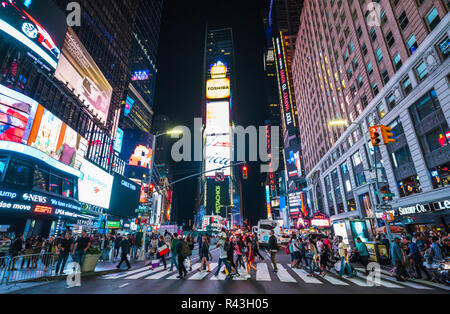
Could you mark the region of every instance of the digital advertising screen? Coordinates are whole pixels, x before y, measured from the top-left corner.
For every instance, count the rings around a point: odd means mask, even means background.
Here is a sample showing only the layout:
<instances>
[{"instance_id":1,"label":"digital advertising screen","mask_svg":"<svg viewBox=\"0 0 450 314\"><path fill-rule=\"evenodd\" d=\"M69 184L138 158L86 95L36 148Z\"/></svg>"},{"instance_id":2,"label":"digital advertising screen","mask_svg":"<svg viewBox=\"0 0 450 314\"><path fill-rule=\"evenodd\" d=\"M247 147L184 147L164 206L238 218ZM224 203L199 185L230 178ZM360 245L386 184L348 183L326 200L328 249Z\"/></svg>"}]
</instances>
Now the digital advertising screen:
<instances>
[{"instance_id":1,"label":"digital advertising screen","mask_svg":"<svg viewBox=\"0 0 450 314\"><path fill-rule=\"evenodd\" d=\"M122 129L118 128L117 129L114 145L113 149L120 154L122 148L123 138L124 133Z\"/></svg>"},{"instance_id":2,"label":"digital advertising screen","mask_svg":"<svg viewBox=\"0 0 450 314\"><path fill-rule=\"evenodd\" d=\"M108 213L119 216L123 217L127 217L131 218L136 216L135 210L138 208L141 188L141 186L119 174L115 173L114 172L114 176L112 190L110 204Z\"/></svg>"},{"instance_id":3,"label":"digital advertising screen","mask_svg":"<svg viewBox=\"0 0 450 314\"><path fill-rule=\"evenodd\" d=\"M0 84L0 140L10 141L25 144L28 137L38 103L32 99L24 95L10 89Z\"/></svg>"},{"instance_id":4,"label":"digital advertising screen","mask_svg":"<svg viewBox=\"0 0 450 314\"><path fill-rule=\"evenodd\" d=\"M58 61L61 54L61 49L67 29L67 24L65 14L50 0L3 0L0 6L0 31L4 32L27 47L32 55L42 61L54 71L57 67Z\"/></svg>"},{"instance_id":5,"label":"digital advertising screen","mask_svg":"<svg viewBox=\"0 0 450 314\"><path fill-rule=\"evenodd\" d=\"M73 88L75 95L80 94L80 101L84 101L90 111L101 121L106 124L113 90L107 79L100 70L77 36L70 27L64 43L58 67L56 68L55 77L62 82L67 83L69 87Z\"/></svg>"},{"instance_id":6,"label":"digital advertising screen","mask_svg":"<svg viewBox=\"0 0 450 314\"><path fill-rule=\"evenodd\" d=\"M139 71L135 71L133 72L132 81L140 81L147 80L149 78L150 74L150 70L141 70Z\"/></svg>"},{"instance_id":7,"label":"digital advertising screen","mask_svg":"<svg viewBox=\"0 0 450 314\"><path fill-rule=\"evenodd\" d=\"M211 134L224 133L230 133L230 112L229 108L230 104L228 101L220 101L216 102L211 102L207 103L206 122L206 127L205 131L207 135Z\"/></svg>"},{"instance_id":8,"label":"digital advertising screen","mask_svg":"<svg viewBox=\"0 0 450 314\"><path fill-rule=\"evenodd\" d=\"M59 119L49 111L45 109L41 119L39 128L34 142L30 146L34 147L47 154L51 156L56 156L57 146L60 133L62 125L62 121Z\"/></svg>"},{"instance_id":9,"label":"digital advertising screen","mask_svg":"<svg viewBox=\"0 0 450 314\"><path fill-rule=\"evenodd\" d=\"M206 213L209 214L214 213L214 215L219 215L225 217L227 210L224 206L230 205L230 196L229 189L230 191L229 182L228 178L221 182L217 182L214 180L207 180L206 187L206 193L207 197L206 202ZM232 212L232 208L228 208L228 213Z\"/></svg>"},{"instance_id":10,"label":"digital advertising screen","mask_svg":"<svg viewBox=\"0 0 450 314\"><path fill-rule=\"evenodd\" d=\"M208 99L222 99L229 98L231 95L231 90L230 79L228 78L222 78L218 79L211 79L207 81L207 86L206 90L207 94L206 97Z\"/></svg>"},{"instance_id":11,"label":"digital advertising screen","mask_svg":"<svg viewBox=\"0 0 450 314\"><path fill-rule=\"evenodd\" d=\"M79 200L85 203L104 208L108 208L110 204L110 200L113 182L113 176L104 171L100 168L91 163L86 160L82 160L80 170L83 173L82 178L80 178L78 182Z\"/></svg>"},{"instance_id":12,"label":"digital advertising screen","mask_svg":"<svg viewBox=\"0 0 450 314\"><path fill-rule=\"evenodd\" d=\"M231 153L230 134L224 135L206 135L205 160L205 169L207 177L214 177L216 170L231 164ZM230 167L225 168L219 171L223 171L225 176L230 176L231 172Z\"/></svg>"},{"instance_id":13,"label":"digital advertising screen","mask_svg":"<svg viewBox=\"0 0 450 314\"><path fill-rule=\"evenodd\" d=\"M124 117L128 116L130 113L135 102L135 100L129 96L127 96L125 103L124 113Z\"/></svg>"}]
</instances>

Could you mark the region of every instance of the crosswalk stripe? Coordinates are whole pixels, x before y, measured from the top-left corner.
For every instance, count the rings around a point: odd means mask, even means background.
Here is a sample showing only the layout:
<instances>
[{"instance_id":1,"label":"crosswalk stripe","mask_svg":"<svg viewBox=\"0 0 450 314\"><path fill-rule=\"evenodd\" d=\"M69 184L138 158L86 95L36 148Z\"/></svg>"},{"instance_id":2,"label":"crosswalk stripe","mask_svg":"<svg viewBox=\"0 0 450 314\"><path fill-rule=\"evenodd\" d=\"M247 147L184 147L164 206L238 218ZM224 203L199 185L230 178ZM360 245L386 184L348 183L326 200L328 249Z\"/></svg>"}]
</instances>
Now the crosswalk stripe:
<instances>
[{"instance_id":1,"label":"crosswalk stripe","mask_svg":"<svg viewBox=\"0 0 450 314\"><path fill-rule=\"evenodd\" d=\"M258 263L257 266L258 272L257 270L256 279L258 281L271 281L271 278L269 272L268 267L266 263Z\"/></svg>"},{"instance_id":2,"label":"crosswalk stripe","mask_svg":"<svg viewBox=\"0 0 450 314\"><path fill-rule=\"evenodd\" d=\"M165 279L174 280L178 279L177 276L179 276L178 270L176 273L171 276ZM197 263L191 267L193 268L191 269L196 269L200 267L201 263Z\"/></svg>"},{"instance_id":3,"label":"crosswalk stripe","mask_svg":"<svg viewBox=\"0 0 450 314\"><path fill-rule=\"evenodd\" d=\"M278 266L278 272L276 273L281 282L296 282L296 281L287 271L280 263Z\"/></svg>"},{"instance_id":4,"label":"crosswalk stripe","mask_svg":"<svg viewBox=\"0 0 450 314\"><path fill-rule=\"evenodd\" d=\"M389 288L405 288L402 286L400 286L387 281L381 280L380 281L380 285ZM360 274L357 274L358 277L371 283L373 287L377 285L375 281L370 278L372 277L368 276L367 277Z\"/></svg>"},{"instance_id":5,"label":"crosswalk stripe","mask_svg":"<svg viewBox=\"0 0 450 314\"><path fill-rule=\"evenodd\" d=\"M165 270L158 272L151 275L143 279L149 280L158 279L159 279L163 277L173 273L173 270L172 272L168 271L163 271Z\"/></svg>"},{"instance_id":6,"label":"crosswalk stripe","mask_svg":"<svg viewBox=\"0 0 450 314\"><path fill-rule=\"evenodd\" d=\"M238 281L244 281L249 279L250 277L248 276L248 272L244 270L243 269L240 273L238 270L239 276L237 276L233 277L233 280Z\"/></svg>"},{"instance_id":7,"label":"crosswalk stripe","mask_svg":"<svg viewBox=\"0 0 450 314\"><path fill-rule=\"evenodd\" d=\"M124 273L120 273L118 276L117 274L107 275L109 277L105 277L105 279L116 279L128 276L129 275L144 271L144 270L148 269L147 266L131 271L127 271Z\"/></svg>"},{"instance_id":8,"label":"crosswalk stripe","mask_svg":"<svg viewBox=\"0 0 450 314\"><path fill-rule=\"evenodd\" d=\"M148 270L128 277L123 278L126 279L138 279L146 276L150 274L158 271L163 269L165 267L161 266L159 267L158 267L153 270Z\"/></svg>"},{"instance_id":9,"label":"crosswalk stripe","mask_svg":"<svg viewBox=\"0 0 450 314\"><path fill-rule=\"evenodd\" d=\"M396 279L390 277L382 274L381 277L383 279L388 281L395 282L401 285L405 285L416 289L428 290L432 290L433 288L417 284L409 281L401 282L396 281Z\"/></svg>"},{"instance_id":10,"label":"crosswalk stripe","mask_svg":"<svg viewBox=\"0 0 450 314\"><path fill-rule=\"evenodd\" d=\"M215 276L213 275L210 279L211 280L225 280L226 278L226 274L223 274L222 271L221 273L219 268L219 272L218 276ZM214 274L214 271L213 273Z\"/></svg>"},{"instance_id":11,"label":"crosswalk stripe","mask_svg":"<svg viewBox=\"0 0 450 314\"><path fill-rule=\"evenodd\" d=\"M212 274L205 271L201 271L203 272L198 272L194 275L188 278L188 280L201 280L208 276L210 274ZM214 271L218 264L216 263L211 263L210 266L211 270Z\"/></svg>"},{"instance_id":12,"label":"crosswalk stripe","mask_svg":"<svg viewBox=\"0 0 450 314\"><path fill-rule=\"evenodd\" d=\"M334 277L330 275L327 275L324 277L321 278L329 282L334 285L339 285L348 286L349 284Z\"/></svg>"},{"instance_id":13,"label":"crosswalk stripe","mask_svg":"<svg viewBox=\"0 0 450 314\"><path fill-rule=\"evenodd\" d=\"M316 278L308 276L308 274L305 270L301 269L294 268L293 269L291 265L291 270L293 270L304 282L308 283L321 284L322 282Z\"/></svg>"}]
</instances>

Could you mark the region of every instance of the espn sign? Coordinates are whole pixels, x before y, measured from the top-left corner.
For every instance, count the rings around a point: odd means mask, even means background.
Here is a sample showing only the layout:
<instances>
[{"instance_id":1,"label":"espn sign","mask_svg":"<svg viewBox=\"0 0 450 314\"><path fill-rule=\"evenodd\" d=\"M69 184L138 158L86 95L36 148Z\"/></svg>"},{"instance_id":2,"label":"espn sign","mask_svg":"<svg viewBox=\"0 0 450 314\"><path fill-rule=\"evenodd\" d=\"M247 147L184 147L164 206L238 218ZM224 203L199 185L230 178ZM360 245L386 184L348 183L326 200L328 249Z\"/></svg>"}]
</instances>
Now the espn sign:
<instances>
[{"instance_id":1,"label":"espn sign","mask_svg":"<svg viewBox=\"0 0 450 314\"><path fill-rule=\"evenodd\" d=\"M206 90L207 90L206 98L209 99L222 99L229 98L231 94L230 85L230 79L228 78L224 78L220 79L212 79L207 81L207 86Z\"/></svg>"}]
</instances>

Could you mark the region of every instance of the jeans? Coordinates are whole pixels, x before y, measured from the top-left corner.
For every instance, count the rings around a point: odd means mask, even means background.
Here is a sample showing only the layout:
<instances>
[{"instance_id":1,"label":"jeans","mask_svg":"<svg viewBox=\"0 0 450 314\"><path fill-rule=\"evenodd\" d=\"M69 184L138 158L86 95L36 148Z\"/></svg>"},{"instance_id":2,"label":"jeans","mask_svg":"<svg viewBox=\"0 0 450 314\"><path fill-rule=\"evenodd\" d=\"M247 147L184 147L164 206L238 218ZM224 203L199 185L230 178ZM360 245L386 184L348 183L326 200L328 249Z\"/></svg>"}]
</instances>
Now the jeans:
<instances>
[{"instance_id":1,"label":"jeans","mask_svg":"<svg viewBox=\"0 0 450 314\"><path fill-rule=\"evenodd\" d=\"M300 256L299 263L301 263L303 259L305 262L306 267L309 265L308 260L306 257L305 252L300 252Z\"/></svg>"},{"instance_id":2,"label":"jeans","mask_svg":"<svg viewBox=\"0 0 450 314\"><path fill-rule=\"evenodd\" d=\"M175 265L176 269L179 269L179 266L177 260L177 254L174 252L172 252L171 259L171 266L170 271L173 271L173 265Z\"/></svg>"},{"instance_id":3,"label":"jeans","mask_svg":"<svg viewBox=\"0 0 450 314\"><path fill-rule=\"evenodd\" d=\"M69 256L69 253L67 252L61 252L60 254L56 268L56 275L63 272L65 268L66 263ZM60 267L61 265L61 269Z\"/></svg>"},{"instance_id":4,"label":"jeans","mask_svg":"<svg viewBox=\"0 0 450 314\"><path fill-rule=\"evenodd\" d=\"M100 251L102 251L101 260L108 260L109 258L109 250L106 248L104 248Z\"/></svg>"},{"instance_id":5,"label":"jeans","mask_svg":"<svg viewBox=\"0 0 450 314\"><path fill-rule=\"evenodd\" d=\"M76 250L75 253L75 262L77 262L80 266L81 269L86 255L86 252L83 250Z\"/></svg>"},{"instance_id":6,"label":"jeans","mask_svg":"<svg viewBox=\"0 0 450 314\"><path fill-rule=\"evenodd\" d=\"M349 273L350 276L353 277L353 273L351 267L347 261L345 261L345 257L341 257L341 263L339 275L341 276L345 275L344 274L345 269L347 269Z\"/></svg>"},{"instance_id":7,"label":"jeans","mask_svg":"<svg viewBox=\"0 0 450 314\"><path fill-rule=\"evenodd\" d=\"M133 246L132 249L132 257L135 258L136 258L137 248L137 246Z\"/></svg>"},{"instance_id":8,"label":"jeans","mask_svg":"<svg viewBox=\"0 0 450 314\"><path fill-rule=\"evenodd\" d=\"M216 277L219 273L221 266L222 262L224 264L228 271L228 273L231 273L231 268L226 257L224 258L219 258L218 266L215 274Z\"/></svg>"},{"instance_id":9,"label":"jeans","mask_svg":"<svg viewBox=\"0 0 450 314\"><path fill-rule=\"evenodd\" d=\"M166 260L164 255L162 256L160 256L160 263L161 261L164 266L164 268L167 268ZM158 255L159 257L159 254Z\"/></svg>"}]
</instances>

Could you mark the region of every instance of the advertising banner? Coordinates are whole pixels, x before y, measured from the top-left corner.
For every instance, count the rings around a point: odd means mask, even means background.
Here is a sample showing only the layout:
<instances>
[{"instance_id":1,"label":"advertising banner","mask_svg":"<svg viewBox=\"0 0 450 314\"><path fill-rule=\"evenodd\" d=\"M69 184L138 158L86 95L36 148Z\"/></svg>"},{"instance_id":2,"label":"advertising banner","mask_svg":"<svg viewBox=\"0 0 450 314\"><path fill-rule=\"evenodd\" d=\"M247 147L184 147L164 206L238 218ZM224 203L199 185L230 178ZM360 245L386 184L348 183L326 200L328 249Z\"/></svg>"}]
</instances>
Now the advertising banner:
<instances>
[{"instance_id":1,"label":"advertising banner","mask_svg":"<svg viewBox=\"0 0 450 314\"><path fill-rule=\"evenodd\" d=\"M128 161L128 164L132 166L142 167L150 169L151 164L152 160L152 147L154 136L148 133L139 130L129 129L124 129L123 132L122 148L119 157L124 160Z\"/></svg>"},{"instance_id":2,"label":"advertising banner","mask_svg":"<svg viewBox=\"0 0 450 314\"><path fill-rule=\"evenodd\" d=\"M65 15L56 5L53 1L49 0L29 1L10 0L1 2L0 9L0 31L4 32L27 47L34 58L41 60L53 70L57 68L58 59L60 58L60 49L63 43L67 28L67 24Z\"/></svg>"},{"instance_id":3,"label":"advertising banner","mask_svg":"<svg viewBox=\"0 0 450 314\"><path fill-rule=\"evenodd\" d=\"M123 217L132 218L136 216L136 210L139 206L139 202L141 187L137 184L130 180L116 173L114 175L110 204L108 213L119 216Z\"/></svg>"},{"instance_id":4,"label":"advertising banner","mask_svg":"<svg viewBox=\"0 0 450 314\"><path fill-rule=\"evenodd\" d=\"M228 78L222 78L220 79L213 79L207 80L207 87L206 89L207 93L206 98L210 100L213 99L222 99L229 98L231 94L230 83L230 79Z\"/></svg>"},{"instance_id":5,"label":"advertising banner","mask_svg":"<svg viewBox=\"0 0 450 314\"><path fill-rule=\"evenodd\" d=\"M84 101L88 108L96 116L105 124L107 120L109 111L111 98L113 89L77 36L70 27L64 43L61 57L54 76L61 81L68 84L74 91L74 95L80 94L80 101Z\"/></svg>"},{"instance_id":6,"label":"advertising banner","mask_svg":"<svg viewBox=\"0 0 450 314\"><path fill-rule=\"evenodd\" d=\"M104 208L109 208L112 187L113 181L113 176L104 171L100 168L89 162L83 159L80 170L83 175L78 182L79 200L86 203Z\"/></svg>"},{"instance_id":7,"label":"advertising banner","mask_svg":"<svg viewBox=\"0 0 450 314\"><path fill-rule=\"evenodd\" d=\"M207 180L207 192L206 213L209 214L212 212L216 215L221 215L219 216L225 217L226 213L226 208L220 206L225 206L230 205L229 180L225 178L225 181L221 182L217 182L214 180ZM227 213L231 213L231 208L229 208Z\"/></svg>"},{"instance_id":8,"label":"advertising banner","mask_svg":"<svg viewBox=\"0 0 450 314\"><path fill-rule=\"evenodd\" d=\"M230 134L224 135L206 135L206 143L205 168L206 174L204 174L208 177L214 177L216 170L231 164L231 153ZM225 177L231 175L231 171L230 167L225 168L219 171L223 171Z\"/></svg>"},{"instance_id":9,"label":"advertising banner","mask_svg":"<svg viewBox=\"0 0 450 314\"><path fill-rule=\"evenodd\" d=\"M230 108L229 110L230 103L227 101L220 101L218 102L210 102L207 104L206 121L206 127L205 131L207 135L216 134L230 134Z\"/></svg>"}]
</instances>

